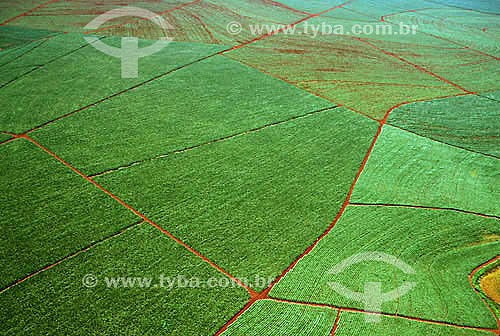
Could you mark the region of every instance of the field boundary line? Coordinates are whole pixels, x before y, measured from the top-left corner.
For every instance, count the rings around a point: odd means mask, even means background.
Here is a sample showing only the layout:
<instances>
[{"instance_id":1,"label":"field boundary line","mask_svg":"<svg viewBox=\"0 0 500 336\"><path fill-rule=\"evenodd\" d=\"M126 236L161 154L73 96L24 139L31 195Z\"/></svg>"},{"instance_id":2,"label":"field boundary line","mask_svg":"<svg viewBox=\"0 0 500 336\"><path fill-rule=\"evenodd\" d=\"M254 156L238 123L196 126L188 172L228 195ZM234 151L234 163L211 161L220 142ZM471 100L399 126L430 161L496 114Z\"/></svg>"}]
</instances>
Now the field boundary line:
<instances>
[{"instance_id":1,"label":"field boundary line","mask_svg":"<svg viewBox=\"0 0 500 336\"><path fill-rule=\"evenodd\" d=\"M481 327L469 326L456 324L448 322L433 320L424 319L416 317L412 317L398 314L385 313L381 312L374 312L366 311L362 309L346 307L340 307L332 305L308 302L297 301L284 299L280 299L269 297L264 299L277 302L309 306L317 307L321 307L335 309L341 311L359 313L370 315L376 315L397 318L419 322L428 324L432 324L471 330L483 331L496 333L500 330Z\"/></svg>"},{"instance_id":2,"label":"field boundary line","mask_svg":"<svg viewBox=\"0 0 500 336\"><path fill-rule=\"evenodd\" d=\"M235 138L241 136L254 133L270 127L276 126L292 121L298 120L323 112L329 111L337 108L340 106L332 106L318 110L301 115L295 116L276 122L270 123L248 130L240 132L213 140L208 141L203 143L180 149L171 151L154 157L142 160L137 161L98 173L89 175L87 176L91 179L136 166L141 164L146 163L152 162L172 155L181 153L200 148L209 145L221 142Z\"/></svg>"},{"instance_id":3,"label":"field boundary line","mask_svg":"<svg viewBox=\"0 0 500 336\"><path fill-rule=\"evenodd\" d=\"M245 284L240 280L223 269L206 257L162 227L154 222L150 219L128 204L108 190L103 187L75 168L51 151L33 139L26 135L21 135L18 137L26 139L38 147L69 168L96 187L142 219L147 222L194 254L214 268L221 272L234 281L241 287L247 290L251 297L258 296L258 293Z\"/></svg>"},{"instance_id":4,"label":"field boundary line","mask_svg":"<svg viewBox=\"0 0 500 336\"><path fill-rule=\"evenodd\" d=\"M91 244L71 254L66 256L51 264L23 278L18 280L4 288L0 290L0 295L6 291L37 275L52 268L57 265L74 257L82 253L87 251L96 246L111 239L121 235L126 232L130 229L136 226L143 224L146 220L142 220L125 227L119 231L114 233Z\"/></svg>"},{"instance_id":5,"label":"field boundary line","mask_svg":"<svg viewBox=\"0 0 500 336\"><path fill-rule=\"evenodd\" d=\"M340 318L341 310L339 309L337 309L337 315L336 319L334 323L334 325L331 332L331 336L334 336L336 331L338 327L338 325Z\"/></svg>"},{"instance_id":6,"label":"field boundary line","mask_svg":"<svg viewBox=\"0 0 500 336\"><path fill-rule=\"evenodd\" d=\"M3 26L16 20L27 15L28 14L39 9L48 5L56 2L60 0L51 0L46 2L45 2L36 7L33 8L23 13L16 16L1 23L0 22L0 26Z\"/></svg>"},{"instance_id":7,"label":"field boundary line","mask_svg":"<svg viewBox=\"0 0 500 336\"><path fill-rule=\"evenodd\" d=\"M492 215L485 214L456 208L442 207L423 206L419 205L401 204L377 203L352 202L348 204L352 206L387 207L392 207L411 208L420 209L433 210L452 211L457 212L474 215L486 218L496 219L500 220L500 216Z\"/></svg>"},{"instance_id":8,"label":"field boundary line","mask_svg":"<svg viewBox=\"0 0 500 336\"><path fill-rule=\"evenodd\" d=\"M183 8L190 5L197 3L198 3L202 0L195 0L179 5L179 6L156 14L150 17L146 18L141 18L137 19L127 22L113 25L89 31L83 32L83 34L92 34L100 32L106 30L123 26L125 25L137 23L146 20L150 20L153 18L158 17L163 15Z\"/></svg>"}]
</instances>

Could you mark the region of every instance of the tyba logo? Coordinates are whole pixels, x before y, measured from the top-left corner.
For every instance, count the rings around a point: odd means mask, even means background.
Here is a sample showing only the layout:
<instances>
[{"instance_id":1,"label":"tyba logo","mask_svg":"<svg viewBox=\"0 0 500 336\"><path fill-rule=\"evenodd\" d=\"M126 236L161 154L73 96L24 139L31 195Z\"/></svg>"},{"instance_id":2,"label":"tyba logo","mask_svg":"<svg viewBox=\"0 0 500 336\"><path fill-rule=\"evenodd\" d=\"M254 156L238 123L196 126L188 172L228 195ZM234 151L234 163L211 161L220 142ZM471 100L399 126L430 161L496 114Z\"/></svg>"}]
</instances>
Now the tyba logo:
<instances>
[{"instance_id":1,"label":"tyba logo","mask_svg":"<svg viewBox=\"0 0 500 336\"><path fill-rule=\"evenodd\" d=\"M385 293L381 292L381 282L364 282L364 293L355 292L345 287L341 284L336 282L328 282L328 285L339 294L351 300L364 303L364 310L368 312L380 313L382 303L394 300L406 294L417 285L417 283L406 281L397 288L389 292ZM328 273L331 274L339 274L350 266L361 262L370 261L384 262L393 265L398 268L406 274L416 274L415 270L410 266L401 260L389 254L378 252L367 252L354 255L335 265ZM380 315L376 314L365 314L365 322L380 322Z\"/></svg>"},{"instance_id":2,"label":"tyba logo","mask_svg":"<svg viewBox=\"0 0 500 336\"><path fill-rule=\"evenodd\" d=\"M122 78L138 78L138 59L149 56L158 52L167 46L174 39L170 37L162 37L160 40L149 46L144 48L139 48L138 43L138 38L134 37L123 37L121 41L121 48L113 47L104 43L98 38L94 36L85 36L85 40L95 48L108 55L121 59L122 63ZM165 32L169 29L174 28L160 16L148 10L129 6L121 8L114 9L103 14L96 18L84 27L86 29L97 30L100 26L106 22L120 17L131 16L143 18L149 20L159 26Z\"/></svg>"}]
</instances>

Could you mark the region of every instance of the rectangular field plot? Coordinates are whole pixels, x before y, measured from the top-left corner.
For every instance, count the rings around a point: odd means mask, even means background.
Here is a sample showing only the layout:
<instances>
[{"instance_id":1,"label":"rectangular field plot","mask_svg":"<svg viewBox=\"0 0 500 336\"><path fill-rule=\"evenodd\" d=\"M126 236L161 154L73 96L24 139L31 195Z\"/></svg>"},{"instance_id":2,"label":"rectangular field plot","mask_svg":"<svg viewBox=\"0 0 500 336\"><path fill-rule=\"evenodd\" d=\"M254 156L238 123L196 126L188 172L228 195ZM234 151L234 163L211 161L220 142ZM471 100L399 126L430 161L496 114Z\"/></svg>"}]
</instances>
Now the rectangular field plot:
<instances>
[{"instance_id":1,"label":"rectangular field plot","mask_svg":"<svg viewBox=\"0 0 500 336\"><path fill-rule=\"evenodd\" d=\"M270 336L274 335L289 336L330 336L337 316L337 311L333 309L276 302L269 300L260 300L254 304L237 319L221 336Z\"/></svg>"},{"instance_id":2,"label":"rectangular field plot","mask_svg":"<svg viewBox=\"0 0 500 336\"><path fill-rule=\"evenodd\" d=\"M181 153L173 154L161 159L144 163L95 178L96 182L111 190L136 209L140 209L151 219L237 277L246 278L253 283L257 276L268 279L276 277L291 263L328 227L343 203L359 167L378 128L375 122L344 109L334 109L198 148Z\"/></svg>"},{"instance_id":3,"label":"rectangular field plot","mask_svg":"<svg viewBox=\"0 0 500 336\"><path fill-rule=\"evenodd\" d=\"M496 328L496 320L469 283L469 274L478 266L495 257L500 247L500 241L486 239L491 236L499 237L500 230L498 220L446 210L412 209L397 207L348 206L334 228L310 253L297 263L270 292L270 297L305 302L313 302L360 309L365 309L365 304L346 291L365 293L367 282L381 283L381 294L395 291L401 295L387 299L381 306L381 312L475 327ZM385 255L391 256L411 267L414 274L399 264L392 264ZM404 283L417 283L414 287L403 294ZM364 254L381 256L374 260L365 259ZM358 261L347 265L342 264L350 260Z\"/></svg>"},{"instance_id":4,"label":"rectangular field plot","mask_svg":"<svg viewBox=\"0 0 500 336\"><path fill-rule=\"evenodd\" d=\"M467 151L436 142L430 139L409 133L391 126L385 126L364 169L354 190L351 202L368 203L399 204L452 208L500 216L500 163L498 159Z\"/></svg>"},{"instance_id":5,"label":"rectangular field plot","mask_svg":"<svg viewBox=\"0 0 500 336\"><path fill-rule=\"evenodd\" d=\"M149 334L154 335L213 335L228 320L241 309L248 299L248 293L240 287L226 286L205 287L210 279L223 279L224 275L149 224L144 223L99 244L84 252L2 293L2 303L0 307L0 321L3 333L10 335L26 333L60 335L116 335L120 334L139 335ZM177 280L179 276L183 279L198 279L187 286ZM127 287L120 281L121 277L130 278Z\"/></svg>"},{"instance_id":6,"label":"rectangular field plot","mask_svg":"<svg viewBox=\"0 0 500 336\"><path fill-rule=\"evenodd\" d=\"M140 220L141 219L132 213L39 148L23 139L18 139L0 146L2 160L0 177L2 186L0 197L0 210L2 214L2 235L0 239L0 258L2 265L0 272L0 290L5 287L55 262Z\"/></svg>"}]
</instances>

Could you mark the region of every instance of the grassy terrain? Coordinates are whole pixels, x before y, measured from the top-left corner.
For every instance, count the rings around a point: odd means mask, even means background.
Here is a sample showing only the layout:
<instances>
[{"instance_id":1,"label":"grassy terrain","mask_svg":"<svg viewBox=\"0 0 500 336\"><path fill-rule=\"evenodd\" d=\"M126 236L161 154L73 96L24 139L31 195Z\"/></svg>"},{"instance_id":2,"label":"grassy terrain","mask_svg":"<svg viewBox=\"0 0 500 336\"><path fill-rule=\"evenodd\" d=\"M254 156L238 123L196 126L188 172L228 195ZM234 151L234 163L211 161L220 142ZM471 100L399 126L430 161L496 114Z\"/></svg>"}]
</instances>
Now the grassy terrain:
<instances>
[{"instance_id":1,"label":"grassy terrain","mask_svg":"<svg viewBox=\"0 0 500 336\"><path fill-rule=\"evenodd\" d=\"M11 138L11 136L6 134L0 133L0 142L2 142Z\"/></svg>"},{"instance_id":2,"label":"grassy terrain","mask_svg":"<svg viewBox=\"0 0 500 336\"><path fill-rule=\"evenodd\" d=\"M153 335L206 335L215 333L225 321L241 309L248 298L246 291L239 287L215 288L191 287L161 287L160 276L171 277L182 275L188 279L195 276L202 284L211 278L225 278L222 274L150 225L145 223L90 249L2 294L0 309L1 335L23 334L86 335L92 334L107 335L125 334L130 335L146 334ZM107 287L106 277L127 277L152 278L152 288ZM98 279L96 287L85 288L81 280L90 273Z\"/></svg>"},{"instance_id":3,"label":"grassy terrain","mask_svg":"<svg viewBox=\"0 0 500 336\"><path fill-rule=\"evenodd\" d=\"M175 41L198 42L213 44L237 44L241 41L248 41L256 37L246 32L237 36L228 33L226 27L229 22L237 21L246 26L250 24L270 24L278 22L286 24L299 21L307 15L284 8L275 4L271 1L245 1L233 0L229 1L217 0L188 1L172 1L157 3L146 1L121 1L136 7L152 10L156 13L165 13L161 16L174 28L165 32L149 20L141 20L137 23L135 18L129 17L118 18L105 23L101 28L109 28L99 32L99 34L115 36L134 36L146 39L156 39L166 35L175 37ZM27 16L17 20L14 24L33 28L48 27L54 30L74 32L85 32L84 27L90 22L89 18L97 12L102 13L116 7L105 2L100 2L89 8L86 1L72 1L71 3L63 2L57 2L39 10L37 16Z\"/></svg>"},{"instance_id":4,"label":"grassy terrain","mask_svg":"<svg viewBox=\"0 0 500 336\"><path fill-rule=\"evenodd\" d=\"M426 324L421 322L389 317L384 317L381 323L364 323L364 314L348 312L342 312L340 318L338 326L334 335L341 336L368 335L373 336L377 335L392 336L406 335L411 336L483 336L492 335L490 332L474 330L470 330L461 328L431 324Z\"/></svg>"},{"instance_id":5,"label":"grassy terrain","mask_svg":"<svg viewBox=\"0 0 500 336\"><path fill-rule=\"evenodd\" d=\"M0 289L70 254L110 235L136 222L140 219L69 169L35 146L25 140L16 140L0 146L2 160L0 177L2 188L0 195L0 207L2 214L2 235L0 239L0 258L2 265L0 272Z\"/></svg>"},{"instance_id":6,"label":"grassy terrain","mask_svg":"<svg viewBox=\"0 0 500 336\"><path fill-rule=\"evenodd\" d=\"M332 309L319 307L302 306L285 303L274 302L269 300L263 300L258 302L237 319L222 335L227 336L269 336L273 335L294 336L306 335L315 336L329 336L336 320L337 311Z\"/></svg>"},{"instance_id":7,"label":"grassy terrain","mask_svg":"<svg viewBox=\"0 0 500 336\"><path fill-rule=\"evenodd\" d=\"M221 46L200 46L195 47L191 44L181 43L171 43L169 47L148 58L148 62L144 62L144 58L139 61L139 78L121 78L121 62L119 58L109 56L88 45L80 49L83 40L69 34L58 37L67 41L67 54L51 63L3 88L0 92L0 108L5 111L0 117L0 129L5 129L12 132L22 132L73 111L94 103L111 95L127 89L161 74L166 73L189 63L222 50ZM116 46L121 43L119 38L107 38L105 43ZM50 49L56 57L61 55L61 49ZM65 88L63 99L59 99L61 86Z\"/></svg>"},{"instance_id":8,"label":"grassy terrain","mask_svg":"<svg viewBox=\"0 0 500 336\"><path fill-rule=\"evenodd\" d=\"M253 284L256 276L268 279L276 277L308 247L330 224L345 198L377 127L376 123L343 109L334 109L235 138L181 153L169 155L165 158L139 165L96 178L95 181L112 190L125 201L202 253L237 277L249 279Z\"/></svg>"},{"instance_id":9,"label":"grassy terrain","mask_svg":"<svg viewBox=\"0 0 500 336\"><path fill-rule=\"evenodd\" d=\"M3 233L0 242L0 335L120 335L220 335L268 335L485 335L483 327L500 334L497 292L500 272L491 272L500 249L499 103L500 9L498 2L483 0L246 0L75 0L65 1L3 0L0 4L0 176L0 209ZM141 48L166 35L176 40L160 52L139 60L139 78L122 78L120 59L102 53L86 43L84 33L97 34L105 44L121 47L121 36L139 36ZM380 282L384 294L409 280L418 283L408 294L383 304L381 323L365 323L364 305L336 293L328 283L337 282L354 291L365 292L366 282ZM84 26L108 10L134 6L158 13L175 28L165 32L149 21L125 16L106 22L98 32L87 32ZM328 273L334 265L360 252L385 252L411 265L417 274L406 274L390 263L372 262L355 263L338 275ZM397 33L400 23L419 26L416 35L351 33L355 25L392 27ZM106 286L106 277L151 278L153 287L115 288ZM161 288L161 275L177 280L197 277L196 286ZM295 33L251 32L250 26L270 24L277 28L294 23ZM343 25L345 34L312 36L311 27ZM98 277L97 287L87 288L82 282L88 274ZM240 287L229 281L228 274L240 278L253 289ZM232 21L242 25L239 35L226 30ZM104 191L77 173L78 169L108 190ZM210 277L228 285L206 287ZM281 275L279 282L269 289L270 282ZM10 142L8 132L20 134Z\"/></svg>"},{"instance_id":10,"label":"grassy terrain","mask_svg":"<svg viewBox=\"0 0 500 336\"><path fill-rule=\"evenodd\" d=\"M193 65L91 108L83 113L77 114L33 133L34 138L38 139L62 155L74 165L86 173L93 174L141 160L148 159L176 150L180 150L298 116L336 105L314 96L219 55ZM148 142L147 148L140 145ZM332 114L343 114L340 110ZM248 90L254 94L248 95Z\"/></svg>"},{"instance_id":11,"label":"grassy terrain","mask_svg":"<svg viewBox=\"0 0 500 336\"><path fill-rule=\"evenodd\" d=\"M328 282L336 282L353 291L363 293L365 282L380 282L384 293L396 288L406 281L418 282L416 286L405 295L382 304L382 312L472 326L495 328L496 324L491 314L470 286L468 276L476 266L494 257L500 247L500 241L484 241L487 236L500 234L498 220L449 211L399 208L369 207L349 206L335 227L334 233L328 235L304 258L271 290L270 296L296 301L321 303L344 307L363 309L363 304L340 295L329 286ZM359 253L373 251L386 253L396 257L407 263L415 270L417 274L406 274L390 264L371 261L352 265L339 274L328 273L334 266L347 258Z\"/></svg>"},{"instance_id":12,"label":"grassy terrain","mask_svg":"<svg viewBox=\"0 0 500 336\"><path fill-rule=\"evenodd\" d=\"M480 96L469 95L460 97L408 104L394 110L388 120L390 124L439 141L495 156L500 158L500 150L498 143L500 136L500 103Z\"/></svg>"},{"instance_id":13,"label":"grassy terrain","mask_svg":"<svg viewBox=\"0 0 500 336\"><path fill-rule=\"evenodd\" d=\"M455 208L493 215L500 215L500 206L498 202L500 195L500 163L498 159L474 153L468 152L439 143L426 138L417 136L390 126L385 126L364 171L361 175L352 196L352 202L371 203L386 203Z\"/></svg>"}]
</instances>

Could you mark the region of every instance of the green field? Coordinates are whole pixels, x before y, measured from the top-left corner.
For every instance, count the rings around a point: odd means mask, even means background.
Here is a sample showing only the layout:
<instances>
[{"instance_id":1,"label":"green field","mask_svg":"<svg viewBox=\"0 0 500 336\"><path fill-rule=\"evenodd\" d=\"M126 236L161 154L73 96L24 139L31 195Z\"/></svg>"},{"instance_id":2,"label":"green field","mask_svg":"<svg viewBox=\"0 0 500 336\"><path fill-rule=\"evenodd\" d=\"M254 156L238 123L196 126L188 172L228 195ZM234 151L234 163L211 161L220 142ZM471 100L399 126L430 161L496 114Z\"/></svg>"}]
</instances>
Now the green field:
<instances>
[{"instance_id":1,"label":"green field","mask_svg":"<svg viewBox=\"0 0 500 336\"><path fill-rule=\"evenodd\" d=\"M500 335L500 2L485 0L234 0L4 0L0 4L0 211L2 216L0 248L0 335L194 335L257 336ZM150 55L143 54L165 37L173 41ZM95 18L103 21L94 28L86 28Z\"/></svg>"}]
</instances>

